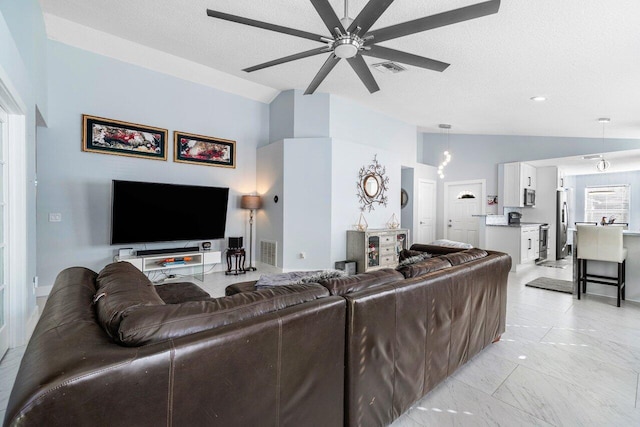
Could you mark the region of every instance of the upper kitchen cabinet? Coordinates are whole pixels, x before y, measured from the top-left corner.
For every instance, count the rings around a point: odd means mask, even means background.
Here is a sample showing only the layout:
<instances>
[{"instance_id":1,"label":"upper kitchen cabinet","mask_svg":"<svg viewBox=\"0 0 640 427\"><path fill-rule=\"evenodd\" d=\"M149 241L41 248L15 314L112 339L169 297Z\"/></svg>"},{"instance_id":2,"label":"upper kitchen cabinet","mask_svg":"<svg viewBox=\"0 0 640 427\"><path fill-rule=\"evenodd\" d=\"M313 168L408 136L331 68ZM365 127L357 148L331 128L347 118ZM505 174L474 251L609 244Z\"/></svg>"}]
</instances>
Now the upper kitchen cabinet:
<instances>
[{"instance_id":1,"label":"upper kitchen cabinet","mask_svg":"<svg viewBox=\"0 0 640 427\"><path fill-rule=\"evenodd\" d=\"M504 164L504 178L503 197L504 199L503 206L508 207L525 207L525 190L531 190L535 191L536 187L536 168L526 163L518 162Z\"/></svg>"},{"instance_id":2,"label":"upper kitchen cabinet","mask_svg":"<svg viewBox=\"0 0 640 427\"><path fill-rule=\"evenodd\" d=\"M557 189L560 189L565 188L565 181L564 172L562 169L558 169L557 172L557 186L556 184Z\"/></svg>"}]
</instances>

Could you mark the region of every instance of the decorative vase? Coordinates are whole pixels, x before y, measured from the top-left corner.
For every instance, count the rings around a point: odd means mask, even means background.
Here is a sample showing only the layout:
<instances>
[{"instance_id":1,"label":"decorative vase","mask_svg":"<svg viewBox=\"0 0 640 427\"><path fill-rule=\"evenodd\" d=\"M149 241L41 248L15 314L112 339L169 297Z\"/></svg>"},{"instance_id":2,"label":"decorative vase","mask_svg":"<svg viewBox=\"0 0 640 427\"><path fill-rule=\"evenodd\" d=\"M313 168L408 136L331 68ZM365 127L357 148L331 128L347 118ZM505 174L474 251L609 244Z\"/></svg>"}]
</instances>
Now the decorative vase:
<instances>
[{"instance_id":1,"label":"decorative vase","mask_svg":"<svg viewBox=\"0 0 640 427\"><path fill-rule=\"evenodd\" d=\"M395 212L387 223L387 227L390 229L395 229L399 228L400 224L395 214Z\"/></svg>"},{"instance_id":2,"label":"decorative vase","mask_svg":"<svg viewBox=\"0 0 640 427\"><path fill-rule=\"evenodd\" d=\"M357 224L354 225L354 228L359 231L366 231L368 227L368 224L365 218L364 217L363 213L361 213Z\"/></svg>"}]
</instances>

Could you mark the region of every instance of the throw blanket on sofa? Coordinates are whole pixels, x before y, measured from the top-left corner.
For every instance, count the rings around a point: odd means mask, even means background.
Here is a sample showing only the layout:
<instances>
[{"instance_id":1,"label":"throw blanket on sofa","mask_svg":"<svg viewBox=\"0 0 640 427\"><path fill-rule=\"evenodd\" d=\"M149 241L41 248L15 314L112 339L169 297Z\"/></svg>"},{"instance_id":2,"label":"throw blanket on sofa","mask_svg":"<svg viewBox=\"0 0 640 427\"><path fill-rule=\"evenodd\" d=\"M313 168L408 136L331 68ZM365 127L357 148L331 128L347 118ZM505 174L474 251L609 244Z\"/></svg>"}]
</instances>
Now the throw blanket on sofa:
<instances>
[{"instance_id":1,"label":"throw blanket on sofa","mask_svg":"<svg viewBox=\"0 0 640 427\"><path fill-rule=\"evenodd\" d=\"M345 276L346 272L339 270L318 270L314 271L299 271L268 275L262 275L255 285L255 288L258 289L275 286L293 285L298 284L313 283L323 279L327 279Z\"/></svg>"}]
</instances>

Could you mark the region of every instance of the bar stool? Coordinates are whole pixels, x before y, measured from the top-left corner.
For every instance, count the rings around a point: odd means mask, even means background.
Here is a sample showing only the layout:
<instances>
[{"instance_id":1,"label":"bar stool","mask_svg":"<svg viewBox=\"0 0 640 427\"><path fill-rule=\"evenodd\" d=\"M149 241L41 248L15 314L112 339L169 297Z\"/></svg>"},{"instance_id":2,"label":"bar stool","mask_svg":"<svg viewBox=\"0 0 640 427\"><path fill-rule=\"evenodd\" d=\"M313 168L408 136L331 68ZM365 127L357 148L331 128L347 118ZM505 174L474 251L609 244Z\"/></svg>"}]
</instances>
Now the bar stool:
<instances>
[{"instance_id":1,"label":"bar stool","mask_svg":"<svg viewBox=\"0 0 640 427\"><path fill-rule=\"evenodd\" d=\"M609 285L617 287L617 306L620 307L620 301L625 299L625 282L627 249L623 247L623 227L617 226L601 226L585 225L577 224L577 236L578 242L577 247L578 269L578 299L580 299L582 284L582 292L586 293L587 282ZM591 274L587 273L587 261L597 261L614 262L618 265L616 277L606 276Z\"/></svg>"}]
</instances>

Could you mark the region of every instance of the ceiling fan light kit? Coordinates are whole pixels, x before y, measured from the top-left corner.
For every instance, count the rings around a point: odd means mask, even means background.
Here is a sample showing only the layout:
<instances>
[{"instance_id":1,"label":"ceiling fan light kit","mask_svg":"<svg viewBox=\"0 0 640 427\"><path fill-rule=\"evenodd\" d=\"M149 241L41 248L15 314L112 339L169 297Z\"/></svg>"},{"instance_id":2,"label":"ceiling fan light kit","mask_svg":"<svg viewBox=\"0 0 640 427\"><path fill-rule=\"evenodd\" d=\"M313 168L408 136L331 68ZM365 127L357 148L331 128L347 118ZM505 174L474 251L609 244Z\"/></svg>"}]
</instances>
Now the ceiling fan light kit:
<instances>
[{"instance_id":1,"label":"ceiling fan light kit","mask_svg":"<svg viewBox=\"0 0 640 427\"><path fill-rule=\"evenodd\" d=\"M253 72L269 67L325 53L331 53L304 93L312 94L341 59L346 59L370 93L376 92L380 89L362 56L368 56L401 63L440 72L444 71L449 65L443 62L381 46L377 43L497 13L500 6L500 0L492 0L370 31L370 29L391 4L395 0L370 0L354 20L348 17L348 0L345 0L344 17L339 19L328 0L310 0L331 35L329 37L295 29L207 9L208 16L311 40L324 44L325 46L270 61L243 69L247 72Z\"/></svg>"}]
</instances>

